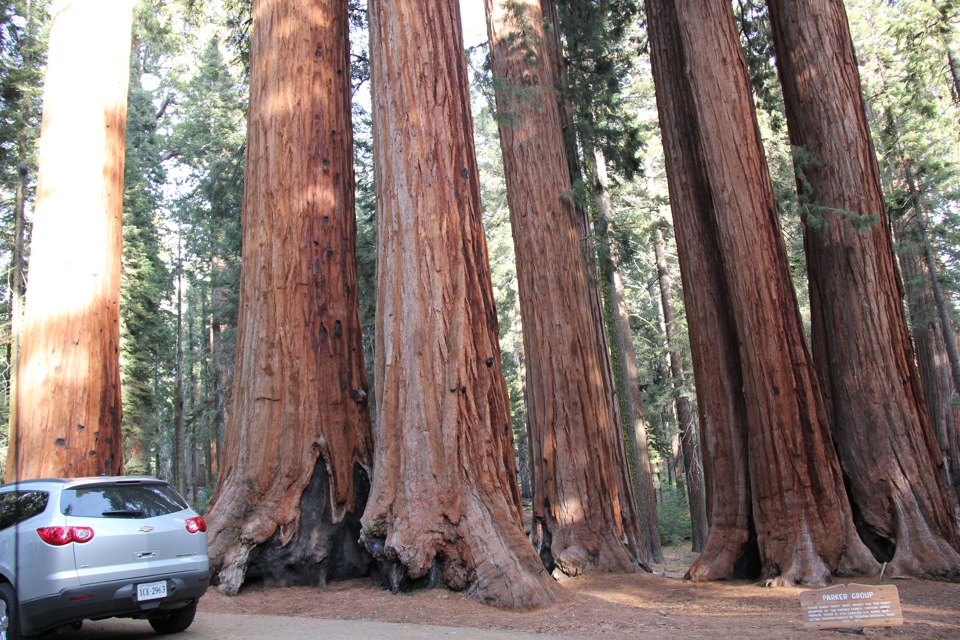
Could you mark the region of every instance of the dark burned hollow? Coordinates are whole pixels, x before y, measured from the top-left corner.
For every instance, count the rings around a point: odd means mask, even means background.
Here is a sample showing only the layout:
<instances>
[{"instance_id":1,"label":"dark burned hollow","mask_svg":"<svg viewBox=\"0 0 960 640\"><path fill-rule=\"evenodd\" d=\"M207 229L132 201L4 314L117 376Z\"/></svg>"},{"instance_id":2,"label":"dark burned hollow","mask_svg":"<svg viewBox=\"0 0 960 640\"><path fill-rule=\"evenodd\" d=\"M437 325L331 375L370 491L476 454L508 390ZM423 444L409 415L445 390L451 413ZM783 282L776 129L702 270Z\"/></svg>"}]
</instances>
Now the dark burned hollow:
<instances>
[{"instance_id":1,"label":"dark burned hollow","mask_svg":"<svg viewBox=\"0 0 960 640\"><path fill-rule=\"evenodd\" d=\"M325 586L328 580L342 580L367 576L371 571L373 559L363 546L358 543L361 530L360 520L368 497L370 486L367 474L359 464L354 465L355 504L352 512L347 513L342 521L335 524L331 523L330 484L325 462L322 457L317 460L311 479L300 500L301 519L298 534L285 546L281 546L279 529L269 539L251 552L244 584L244 588L259 584L270 587L305 586Z\"/></svg>"}]
</instances>

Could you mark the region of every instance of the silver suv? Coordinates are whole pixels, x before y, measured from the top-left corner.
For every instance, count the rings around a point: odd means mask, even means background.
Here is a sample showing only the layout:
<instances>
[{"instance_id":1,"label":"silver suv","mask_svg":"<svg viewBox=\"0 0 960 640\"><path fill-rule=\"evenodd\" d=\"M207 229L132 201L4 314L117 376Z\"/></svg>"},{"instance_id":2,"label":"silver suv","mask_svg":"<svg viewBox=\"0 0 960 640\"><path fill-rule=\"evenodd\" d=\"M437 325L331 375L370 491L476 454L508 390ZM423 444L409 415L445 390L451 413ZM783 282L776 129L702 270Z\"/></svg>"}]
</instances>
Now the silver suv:
<instances>
[{"instance_id":1,"label":"silver suv","mask_svg":"<svg viewBox=\"0 0 960 640\"><path fill-rule=\"evenodd\" d=\"M83 620L116 617L146 618L158 633L175 633L185 630L193 621L198 601L209 585L209 567L206 546L206 524L168 484L155 478L143 476L29 480L0 486L0 600L6 609L6 640L12 640L62 627L79 627Z\"/></svg>"}]
</instances>

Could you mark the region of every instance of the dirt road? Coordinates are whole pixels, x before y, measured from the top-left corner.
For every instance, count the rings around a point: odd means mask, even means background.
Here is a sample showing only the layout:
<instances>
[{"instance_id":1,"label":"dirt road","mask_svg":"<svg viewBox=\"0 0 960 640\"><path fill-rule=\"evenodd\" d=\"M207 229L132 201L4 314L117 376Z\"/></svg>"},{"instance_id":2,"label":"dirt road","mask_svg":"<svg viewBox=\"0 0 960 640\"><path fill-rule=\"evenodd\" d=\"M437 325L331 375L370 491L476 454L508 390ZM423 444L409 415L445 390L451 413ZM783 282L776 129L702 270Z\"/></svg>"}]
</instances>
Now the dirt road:
<instances>
[{"instance_id":1,"label":"dirt road","mask_svg":"<svg viewBox=\"0 0 960 640\"><path fill-rule=\"evenodd\" d=\"M568 640L559 636L447 627L365 621L328 620L313 618L201 613L185 633L167 637L179 640L429 640ZM155 640L161 637L154 633L147 621L121 620L110 620L97 622L86 622L81 630L55 636L56 640Z\"/></svg>"}]
</instances>

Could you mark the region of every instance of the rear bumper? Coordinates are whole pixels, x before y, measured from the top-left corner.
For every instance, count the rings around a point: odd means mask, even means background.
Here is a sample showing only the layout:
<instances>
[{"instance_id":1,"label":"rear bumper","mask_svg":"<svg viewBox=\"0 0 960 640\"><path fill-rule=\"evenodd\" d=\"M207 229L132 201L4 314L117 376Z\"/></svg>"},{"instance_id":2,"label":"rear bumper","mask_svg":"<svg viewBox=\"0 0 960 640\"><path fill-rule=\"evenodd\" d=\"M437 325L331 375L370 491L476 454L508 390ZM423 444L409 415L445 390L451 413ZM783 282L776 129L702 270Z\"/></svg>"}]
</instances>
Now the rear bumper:
<instances>
[{"instance_id":1,"label":"rear bumper","mask_svg":"<svg viewBox=\"0 0 960 640\"><path fill-rule=\"evenodd\" d=\"M21 632L28 635L35 634L57 627L84 620L114 617L146 617L158 611L180 608L198 600L205 592L209 584L209 570L200 570L164 576L153 576L133 581L125 580L67 588L56 594L21 603ZM166 579L168 594L165 598L143 602L136 601L136 584Z\"/></svg>"}]
</instances>

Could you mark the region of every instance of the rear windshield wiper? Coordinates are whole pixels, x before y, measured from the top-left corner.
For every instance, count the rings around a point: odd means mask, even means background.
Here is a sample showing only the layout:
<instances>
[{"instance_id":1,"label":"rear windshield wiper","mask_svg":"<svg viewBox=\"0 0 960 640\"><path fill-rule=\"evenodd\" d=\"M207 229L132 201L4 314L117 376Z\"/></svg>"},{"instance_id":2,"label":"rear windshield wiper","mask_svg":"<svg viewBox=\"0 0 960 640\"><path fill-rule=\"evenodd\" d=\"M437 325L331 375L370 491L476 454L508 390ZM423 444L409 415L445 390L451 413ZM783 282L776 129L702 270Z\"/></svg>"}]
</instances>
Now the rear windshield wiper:
<instances>
[{"instance_id":1,"label":"rear windshield wiper","mask_svg":"<svg viewBox=\"0 0 960 640\"><path fill-rule=\"evenodd\" d=\"M145 517L145 513L141 510L114 510L112 511L105 511L100 514L104 517L127 518L141 518Z\"/></svg>"}]
</instances>

